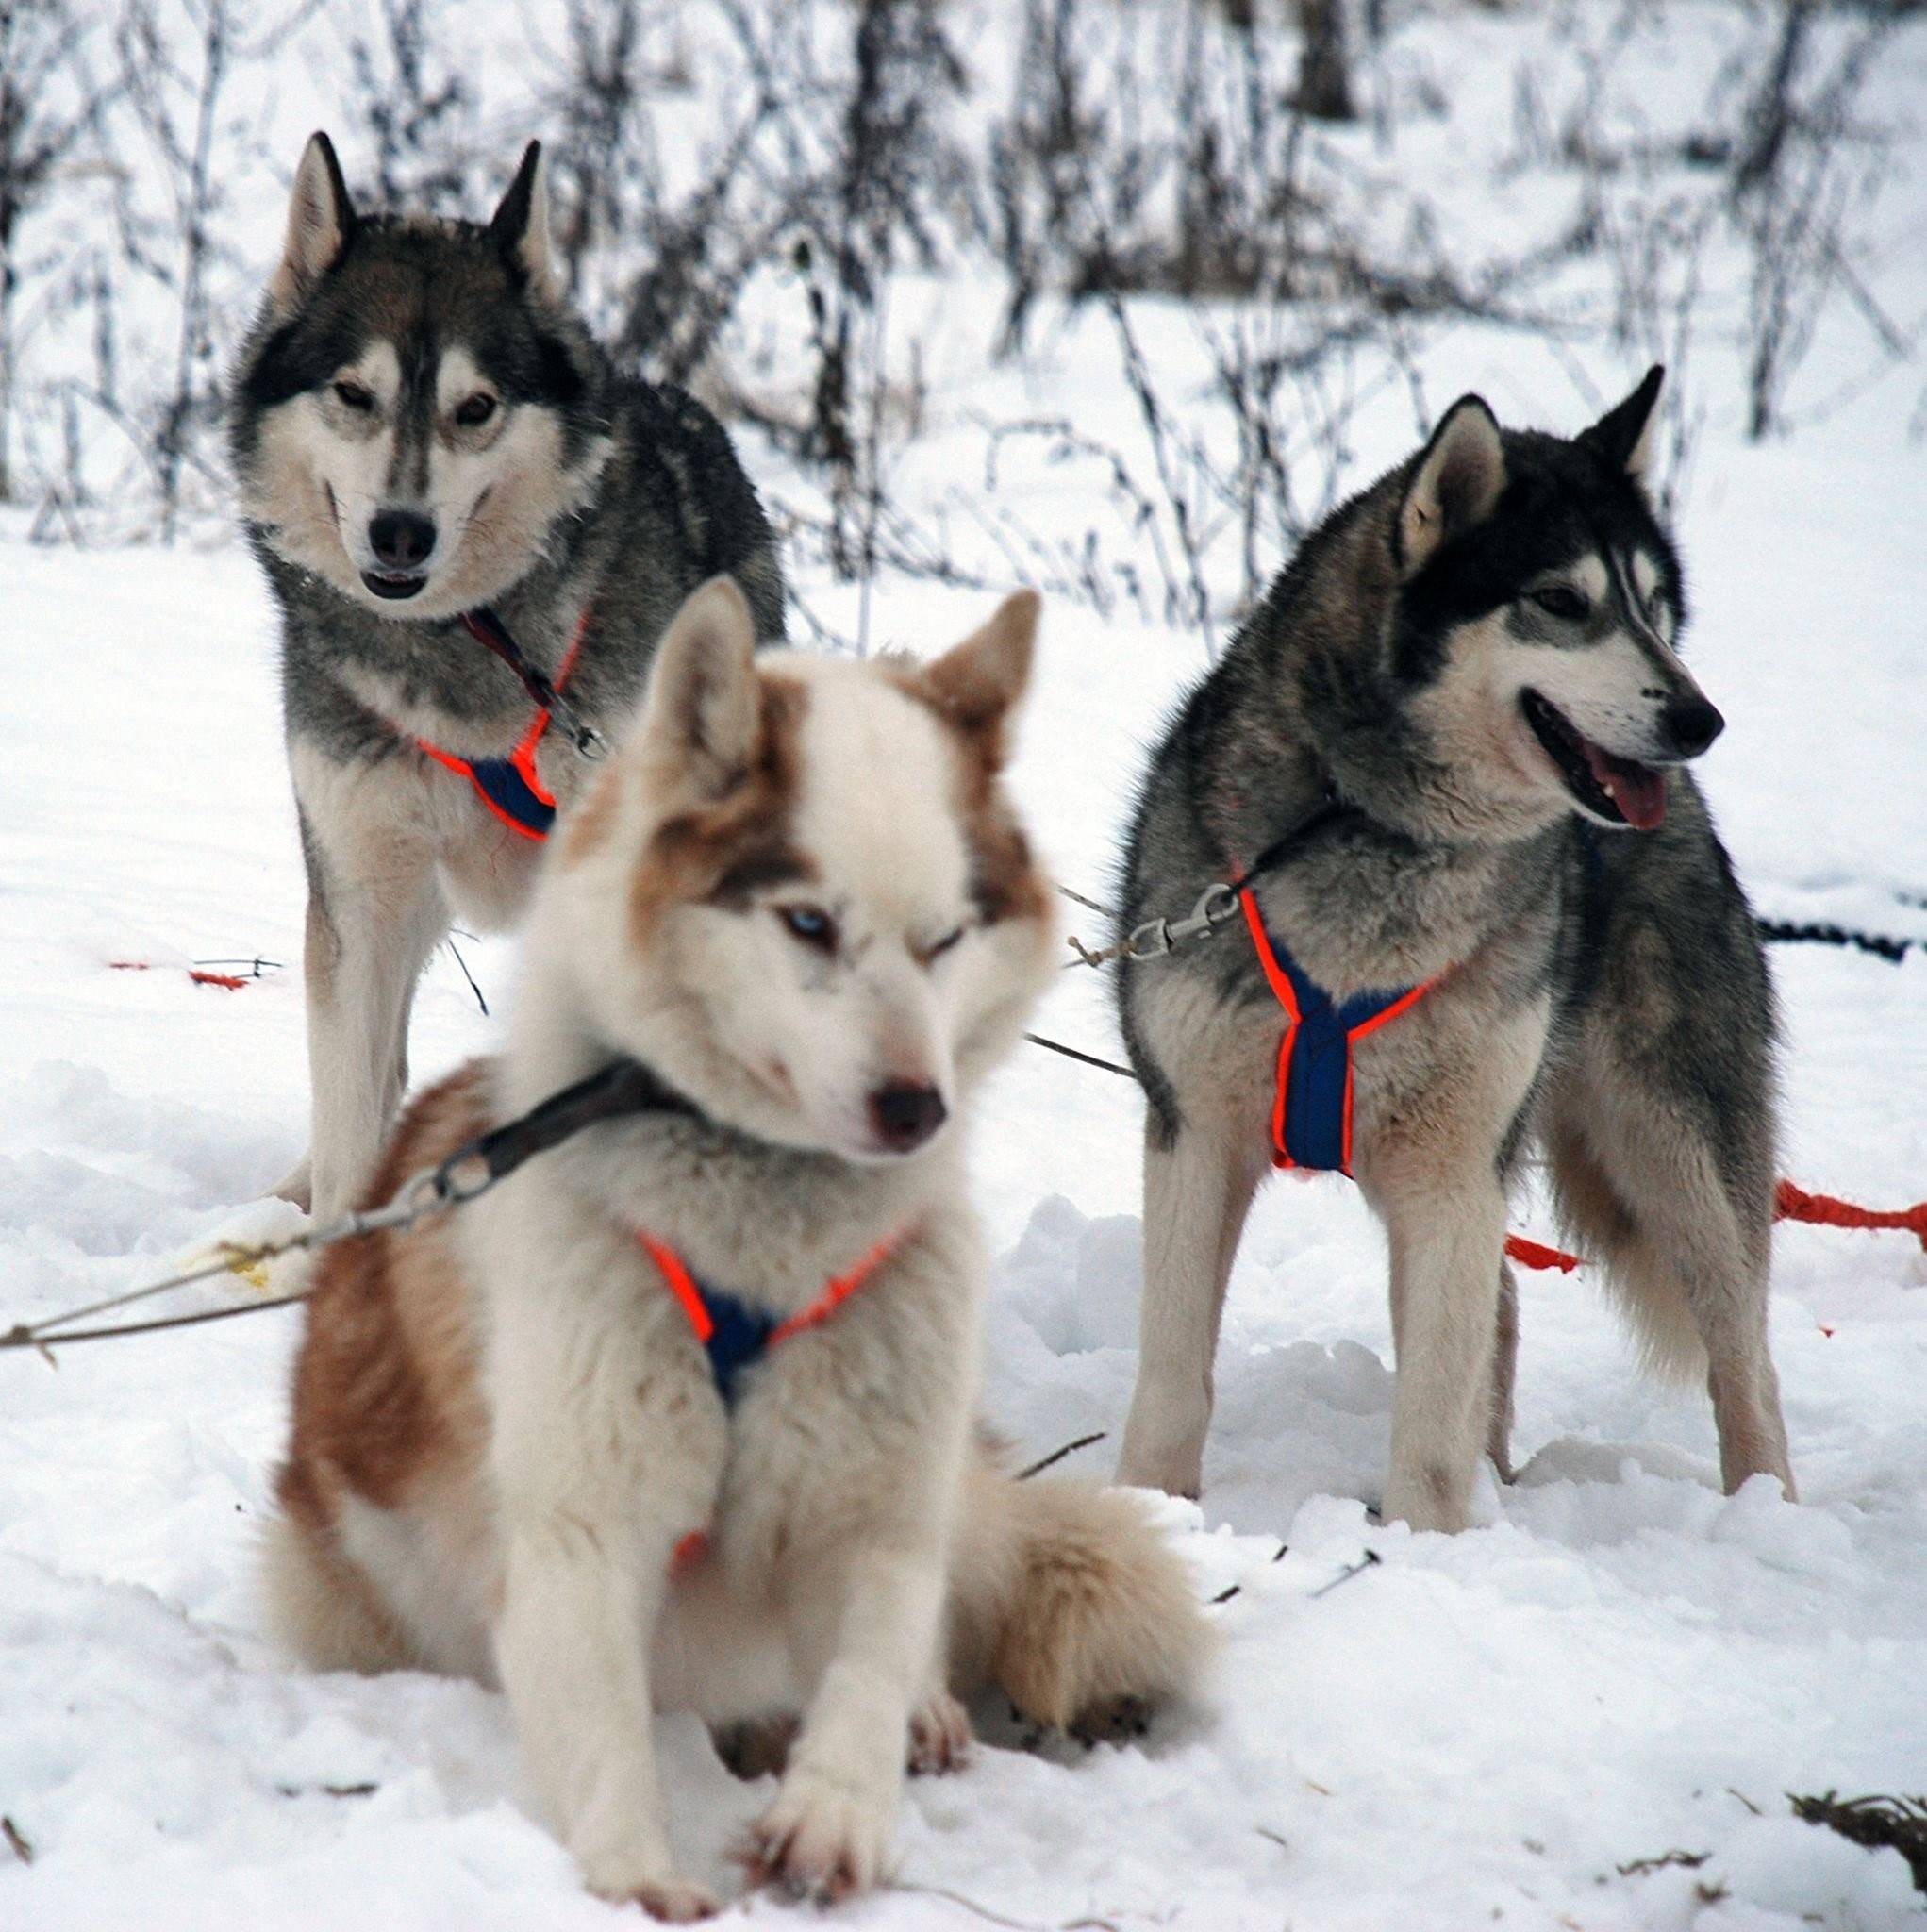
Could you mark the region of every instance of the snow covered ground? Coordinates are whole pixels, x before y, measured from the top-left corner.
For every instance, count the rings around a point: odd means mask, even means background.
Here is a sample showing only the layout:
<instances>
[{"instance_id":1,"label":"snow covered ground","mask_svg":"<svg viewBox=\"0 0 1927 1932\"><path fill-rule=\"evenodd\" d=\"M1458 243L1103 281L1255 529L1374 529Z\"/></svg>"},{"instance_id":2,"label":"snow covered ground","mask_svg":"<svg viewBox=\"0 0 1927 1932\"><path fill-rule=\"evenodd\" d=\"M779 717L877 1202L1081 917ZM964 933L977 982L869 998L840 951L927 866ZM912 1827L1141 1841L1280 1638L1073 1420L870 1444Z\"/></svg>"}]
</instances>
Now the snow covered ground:
<instances>
[{"instance_id":1,"label":"snow covered ground","mask_svg":"<svg viewBox=\"0 0 1927 1932\"><path fill-rule=\"evenodd\" d=\"M911 1788L899 1889L839 1913L852 1927L1553 1928L1716 1932L1891 1927L1921 1916L1903 1864L1792 1819L1786 1793L1927 1789L1927 1256L1912 1238L1786 1227L1775 1241L1774 1333L1802 1504L1759 1485L1721 1497L1706 1402L1646 1383L1586 1274L1525 1279L1517 1486L1484 1496L1481 1526L1454 1540L1375 1524L1392 1390L1382 1240L1343 1182L1276 1183L1261 1197L1233 1278L1203 1507L1171 1505L1170 1519L1227 1640L1209 1697L1129 1748L1027 1750L996 1725L964 1774ZM141 1341L0 1357L0 1929L75 1928L589 1927L627 1923L582 1894L565 1857L525 1815L503 1703L465 1684L304 1676L263 1644L251 1574L298 1318L284 1311ZM302 896L264 592L240 550L76 552L30 548L0 525L0 1327L162 1274L198 1242L286 1221L257 1197L299 1153L306 1106L298 970ZM1786 442L1740 442L1735 351L1712 334L1690 378L1707 411L1681 523L1697 609L1689 651L1731 727L1703 767L1720 824L1763 912L1926 935L1927 767L1919 727L1927 661L1927 479L1917 367L1891 372ZM1136 1363L1138 1102L1125 1082L1028 1050L987 1094L972 1128L980 1199L1003 1257L988 1344L992 1416L1030 1452L1105 1429L1069 1467L1107 1469ZM1891 1207L1927 1194L1927 966L1803 945L1774 949L1787 1030L1786 1172L1804 1185ZM1018 781L1064 879L1102 895L1128 789L1159 716L1204 663L1196 635L1054 605ZM967 475L966 425L1041 408L1129 425L1085 320L1048 323L1024 370L986 371L987 314L960 290L909 288L891 322L939 376L937 421L893 482L910 497ZM1478 387L1507 420L1572 427L1586 416L1566 362L1510 334L1467 328L1431 341L1419 369L1432 408ZM494 1015L441 954L417 1004L414 1064L424 1078L491 1042L513 981L509 945L459 941ZM667 1731L678 1838L713 1879L766 1791L731 1781L692 1724ZM873 590L872 636L928 651L960 635L990 600L885 576ZM1055 994L1041 1030L1104 1054L1116 1046L1097 975L1074 973ZM1412 427L1388 397L1352 425L1354 479L1399 455ZM1909 246L1882 287L1906 316L1927 306L1916 134ZM1822 332L1811 392L1849 391L1863 366ZM822 620L853 634L857 594L812 575L803 587ZM1602 344L1584 358L1601 397L1640 373ZM1173 319L1147 302L1139 325L1155 354L1180 357ZM1927 65L1919 33L1902 42L1890 85L1919 90ZM189 978L194 961L241 974L272 960L238 991ZM1029 513L1075 490L1038 472ZM780 1923L790 1908L758 1896L739 1916Z\"/></svg>"}]
</instances>

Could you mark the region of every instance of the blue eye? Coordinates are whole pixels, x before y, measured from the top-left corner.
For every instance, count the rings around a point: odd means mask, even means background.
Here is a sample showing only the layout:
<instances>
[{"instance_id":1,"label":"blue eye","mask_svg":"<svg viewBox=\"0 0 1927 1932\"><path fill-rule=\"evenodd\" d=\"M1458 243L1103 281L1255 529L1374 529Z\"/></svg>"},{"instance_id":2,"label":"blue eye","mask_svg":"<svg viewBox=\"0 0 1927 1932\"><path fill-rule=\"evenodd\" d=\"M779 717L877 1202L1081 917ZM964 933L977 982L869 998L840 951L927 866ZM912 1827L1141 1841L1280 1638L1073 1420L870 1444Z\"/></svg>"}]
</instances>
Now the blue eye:
<instances>
[{"instance_id":1,"label":"blue eye","mask_svg":"<svg viewBox=\"0 0 1927 1932\"><path fill-rule=\"evenodd\" d=\"M778 914L792 936L801 941L824 952L834 952L838 941L838 930L834 919L821 908L806 906L778 908Z\"/></svg>"}]
</instances>

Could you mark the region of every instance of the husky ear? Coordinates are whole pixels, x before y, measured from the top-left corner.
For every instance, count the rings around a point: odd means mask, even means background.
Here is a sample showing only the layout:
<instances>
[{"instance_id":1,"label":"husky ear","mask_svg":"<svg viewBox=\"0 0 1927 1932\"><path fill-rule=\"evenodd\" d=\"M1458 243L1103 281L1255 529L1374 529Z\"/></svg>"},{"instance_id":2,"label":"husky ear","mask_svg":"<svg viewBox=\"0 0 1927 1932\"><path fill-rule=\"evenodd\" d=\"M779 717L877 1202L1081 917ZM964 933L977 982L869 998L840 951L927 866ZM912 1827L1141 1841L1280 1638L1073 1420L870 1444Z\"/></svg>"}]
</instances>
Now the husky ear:
<instances>
[{"instance_id":1,"label":"husky ear","mask_svg":"<svg viewBox=\"0 0 1927 1932\"><path fill-rule=\"evenodd\" d=\"M489 224L489 233L510 266L525 277L532 291L542 297L555 297L559 291L551 237L547 165L540 140L528 142L516 175Z\"/></svg>"},{"instance_id":2,"label":"husky ear","mask_svg":"<svg viewBox=\"0 0 1927 1932\"><path fill-rule=\"evenodd\" d=\"M1652 457L1657 401L1666 374L1663 365L1653 365L1634 391L1582 434L1579 441L1599 452L1610 466L1640 481L1646 477Z\"/></svg>"},{"instance_id":3,"label":"husky ear","mask_svg":"<svg viewBox=\"0 0 1927 1932\"><path fill-rule=\"evenodd\" d=\"M1412 464L1394 526L1395 558L1406 576L1421 569L1444 541L1483 522L1495 508L1507 479L1499 425L1487 404L1477 394L1467 394L1454 403L1439 423L1427 445Z\"/></svg>"},{"instance_id":4,"label":"husky ear","mask_svg":"<svg viewBox=\"0 0 1927 1932\"><path fill-rule=\"evenodd\" d=\"M291 193L282 258L269 283L269 300L283 311L296 308L341 257L357 225L356 216L332 143L324 131L311 135L298 166Z\"/></svg>"},{"instance_id":5,"label":"husky ear","mask_svg":"<svg viewBox=\"0 0 1927 1932\"><path fill-rule=\"evenodd\" d=\"M992 771L1002 767L1008 751L1006 724L1029 686L1041 601L1036 591L1024 590L1008 596L984 626L923 668L922 676L948 719L979 747Z\"/></svg>"},{"instance_id":6,"label":"husky ear","mask_svg":"<svg viewBox=\"0 0 1927 1932\"><path fill-rule=\"evenodd\" d=\"M640 740L647 757L666 762L688 787L706 798L719 798L736 787L750 765L757 748L760 714L758 682L753 659L756 641L754 617L743 592L732 577L719 575L697 589L682 605L658 643L643 708Z\"/></svg>"}]
</instances>

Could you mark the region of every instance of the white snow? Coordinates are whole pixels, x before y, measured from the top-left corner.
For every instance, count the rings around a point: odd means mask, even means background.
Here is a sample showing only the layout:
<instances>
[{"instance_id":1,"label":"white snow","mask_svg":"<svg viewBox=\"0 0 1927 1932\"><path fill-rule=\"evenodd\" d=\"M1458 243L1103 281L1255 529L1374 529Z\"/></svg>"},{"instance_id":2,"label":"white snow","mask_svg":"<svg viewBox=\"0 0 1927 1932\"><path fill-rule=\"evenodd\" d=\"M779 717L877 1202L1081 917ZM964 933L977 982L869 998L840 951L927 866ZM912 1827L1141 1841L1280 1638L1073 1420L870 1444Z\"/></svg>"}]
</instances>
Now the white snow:
<instances>
[{"instance_id":1,"label":"white snow","mask_svg":"<svg viewBox=\"0 0 1927 1932\"><path fill-rule=\"evenodd\" d=\"M1704 1397L1647 1383L1587 1275L1525 1277L1517 1484L1482 1494L1479 1528L1447 1539L1373 1523L1392 1392L1383 1241L1354 1192L1330 1180L1275 1183L1261 1196L1233 1277L1203 1507L1169 1505L1170 1523L1227 1640L1208 1697L1132 1747L1028 1749L997 1718L966 1773L911 1787L898 1889L839 1914L856 1926L1505 1927L1716 1932L1891 1927L1922 1916L1903 1863L1792 1819L1786 1793L1927 1789L1927 1255L1910 1236L1786 1227L1775 1238L1774 1335L1802 1503L1761 1482L1722 1497ZM631 1923L583 1895L564 1854L525 1816L504 1704L468 1684L306 1676L267 1651L251 1574L299 1317L283 1311L139 1341L0 1356L0 1807L34 1857L0 1848L0 1928L27 1928L586 1927ZM299 1152L307 1106L298 966L303 900L264 590L241 551L40 550L0 525L0 1327L139 1283L218 1235L274 1232L290 1212L258 1200ZM1926 937L1927 771L1919 729L1927 643L1927 458L1915 432L1919 368L1892 370L1781 443L1740 441L1736 349L1712 324L1688 376L1707 411L1680 523L1697 607L1688 650L1731 727L1703 768L1723 833L1762 911ZM1105 1429L1067 1468L1107 1469L1136 1365L1138 1099L1125 1082L1027 1049L985 1096L973 1127L976 1185L1002 1259L987 1349L992 1418L1032 1454ZM1775 947L1786 1027L1785 1172L1802 1184L1888 1208L1927 1197L1927 959ZM1142 750L1204 656L1197 635L1056 602L1019 785L1065 880L1102 897ZM891 486L924 504L981 472L979 418L1049 409L1133 434L1097 317L1046 317L1027 368L989 368L986 305L965 288L908 283L891 324L943 374L936 420ZM1419 365L1430 406L1480 387L1506 420L1573 427L1586 409L1564 363L1518 335L1467 327L1432 341ZM444 953L430 965L415 1015L418 1078L490 1046L513 981L509 944L460 941L491 1016ZM731 1781L693 1724L665 1727L678 1837L697 1869L736 1890L727 1852L768 1791ZM872 636L928 651L961 635L990 599L884 575L873 591ZM1118 1050L1097 974L1067 973L1040 1030L1103 1054ZM1012 484L1030 515L1074 537L1097 518L1088 490L1042 466ZM1384 391L1351 427L1353 482L1408 444L1410 407ZM1882 287L1904 315L1927 308L1915 130L1910 215ZM1824 398L1860 380L1860 350L1822 330L1802 389ZM803 588L824 621L856 631L857 593L810 572ZM189 979L193 960L280 961L236 991ZM1145 302L1138 325L1172 368L1188 352L1174 319ZM1603 341L1584 358L1597 398L1639 372ZM1920 95L1927 35L1899 40L1890 86ZM238 1282L178 1298L207 1307L250 1291ZM1466 54L1522 26L1480 19ZM758 1896L739 1916L780 1922L790 1908ZM1553 1233L1530 1200L1521 1231Z\"/></svg>"}]
</instances>

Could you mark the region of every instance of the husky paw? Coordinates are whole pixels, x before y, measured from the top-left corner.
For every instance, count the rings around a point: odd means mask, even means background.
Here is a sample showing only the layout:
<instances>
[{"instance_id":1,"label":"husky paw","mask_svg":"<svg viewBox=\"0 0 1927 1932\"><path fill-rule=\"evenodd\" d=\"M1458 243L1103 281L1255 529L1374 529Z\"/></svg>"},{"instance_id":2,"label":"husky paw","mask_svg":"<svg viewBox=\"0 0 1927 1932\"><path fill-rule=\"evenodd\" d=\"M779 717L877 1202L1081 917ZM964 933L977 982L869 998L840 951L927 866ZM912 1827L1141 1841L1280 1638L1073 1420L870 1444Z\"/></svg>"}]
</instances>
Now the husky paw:
<instances>
[{"instance_id":1,"label":"husky paw","mask_svg":"<svg viewBox=\"0 0 1927 1932\"><path fill-rule=\"evenodd\" d=\"M878 1795L808 1767L797 1767L787 1775L771 1808L752 1830L746 1861L753 1883L778 1885L797 1898L831 1904L873 1887L884 1874L890 1844L893 1806Z\"/></svg>"},{"instance_id":2,"label":"husky paw","mask_svg":"<svg viewBox=\"0 0 1927 1932\"><path fill-rule=\"evenodd\" d=\"M633 1889L619 1902L638 1904L650 1917L665 1923L683 1924L695 1922L714 1916L721 1910L720 1901L706 1889L693 1882L678 1878Z\"/></svg>"},{"instance_id":3,"label":"husky paw","mask_svg":"<svg viewBox=\"0 0 1927 1932\"><path fill-rule=\"evenodd\" d=\"M939 1689L910 1719L907 1767L912 1775L941 1774L959 1770L968 1761L974 1736L967 1709L946 1690Z\"/></svg>"},{"instance_id":4,"label":"husky paw","mask_svg":"<svg viewBox=\"0 0 1927 1932\"><path fill-rule=\"evenodd\" d=\"M1067 1727L1071 1737L1088 1747L1103 1743L1123 1744L1142 1738L1149 1732L1153 1709L1145 1698L1127 1694L1096 1703L1080 1712Z\"/></svg>"},{"instance_id":5,"label":"husky paw","mask_svg":"<svg viewBox=\"0 0 1927 1932\"><path fill-rule=\"evenodd\" d=\"M644 1837L629 1841L591 1843L575 1842L572 1847L590 1890L610 1903L639 1905L653 1918L671 1923L688 1923L715 1915L721 1908L719 1901L707 1889L681 1876L664 1844L650 1845Z\"/></svg>"},{"instance_id":6,"label":"husky paw","mask_svg":"<svg viewBox=\"0 0 1927 1932\"><path fill-rule=\"evenodd\" d=\"M1202 1493L1203 1430L1195 1432L1173 1432L1156 1441L1143 1441L1128 1434L1114 1479L1120 1487L1160 1491L1174 1497L1197 1501Z\"/></svg>"}]
</instances>

